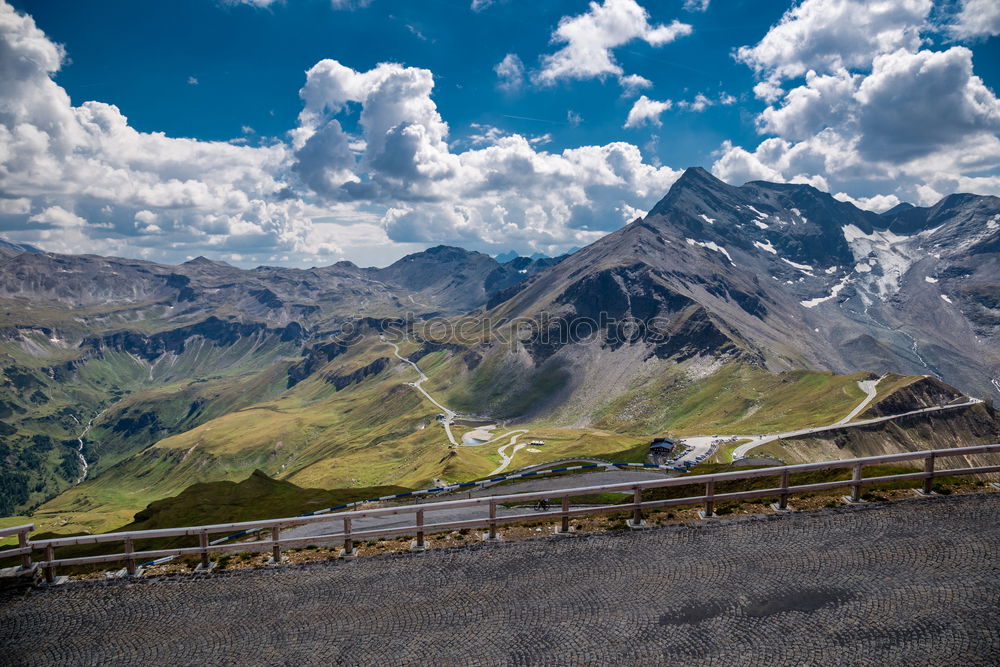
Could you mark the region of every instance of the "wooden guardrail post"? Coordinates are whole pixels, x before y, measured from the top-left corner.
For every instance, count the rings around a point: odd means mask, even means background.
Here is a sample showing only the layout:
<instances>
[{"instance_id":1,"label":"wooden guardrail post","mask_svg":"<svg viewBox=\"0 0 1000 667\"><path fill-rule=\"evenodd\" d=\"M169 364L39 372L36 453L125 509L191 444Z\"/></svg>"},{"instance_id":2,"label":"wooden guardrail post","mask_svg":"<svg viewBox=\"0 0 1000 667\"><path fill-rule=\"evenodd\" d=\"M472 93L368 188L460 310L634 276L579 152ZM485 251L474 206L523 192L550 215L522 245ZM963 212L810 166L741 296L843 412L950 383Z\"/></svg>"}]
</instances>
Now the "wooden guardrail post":
<instances>
[{"instance_id":1,"label":"wooden guardrail post","mask_svg":"<svg viewBox=\"0 0 1000 667\"><path fill-rule=\"evenodd\" d=\"M779 502L775 504L772 504L772 508L778 511L786 511L789 509L787 504L788 500L789 473L787 469L782 471L780 485L781 492L779 496Z\"/></svg>"},{"instance_id":2,"label":"wooden guardrail post","mask_svg":"<svg viewBox=\"0 0 1000 667\"><path fill-rule=\"evenodd\" d=\"M416 540L411 545L411 550L416 550L418 551L426 549L425 538L425 534L423 529L424 523L424 512L422 509L416 511L416 517L415 521L417 530L416 535Z\"/></svg>"},{"instance_id":3,"label":"wooden guardrail post","mask_svg":"<svg viewBox=\"0 0 1000 667\"><path fill-rule=\"evenodd\" d=\"M642 501L641 487L636 486L633 491L633 502L634 504L632 520L629 525L634 528L638 528L644 526L643 516L640 504Z\"/></svg>"},{"instance_id":4,"label":"wooden guardrail post","mask_svg":"<svg viewBox=\"0 0 1000 667\"><path fill-rule=\"evenodd\" d=\"M55 580L55 566L50 564L55 560L54 548L50 543L45 548L45 559L47 563L44 569L44 575L46 583L52 584Z\"/></svg>"},{"instance_id":5,"label":"wooden guardrail post","mask_svg":"<svg viewBox=\"0 0 1000 667\"><path fill-rule=\"evenodd\" d=\"M124 543L124 547L126 566L126 571L129 576L136 576L137 572L137 568L134 556L132 555L134 552L134 545L131 537L125 537L123 541Z\"/></svg>"},{"instance_id":6,"label":"wooden guardrail post","mask_svg":"<svg viewBox=\"0 0 1000 667\"><path fill-rule=\"evenodd\" d=\"M199 569L206 571L210 570L212 567L210 560L208 532L204 530L199 533L199 545L201 550L200 555L201 561Z\"/></svg>"},{"instance_id":7,"label":"wooden guardrail post","mask_svg":"<svg viewBox=\"0 0 1000 667\"><path fill-rule=\"evenodd\" d=\"M715 484L714 480L706 482L706 488L704 510L698 514L703 519L715 518L714 509L714 504Z\"/></svg>"},{"instance_id":8,"label":"wooden guardrail post","mask_svg":"<svg viewBox=\"0 0 1000 667\"><path fill-rule=\"evenodd\" d=\"M343 558L350 558L354 556L353 540L351 536L351 526L352 522L350 517L345 517L343 520L344 546L340 554Z\"/></svg>"},{"instance_id":9,"label":"wooden guardrail post","mask_svg":"<svg viewBox=\"0 0 1000 667\"><path fill-rule=\"evenodd\" d=\"M272 548L272 556L269 564L280 565L282 561L280 540L281 538L281 529L279 525L274 525L271 530Z\"/></svg>"},{"instance_id":10,"label":"wooden guardrail post","mask_svg":"<svg viewBox=\"0 0 1000 667\"><path fill-rule=\"evenodd\" d=\"M933 476L935 460L935 454L931 453L925 459L924 471L927 475L923 482L923 485L920 494L927 496L932 495Z\"/></svg>"},{"instance_id":11,"label":"wooden guardrail post","mask_svg":"<svg viewBox=\"0 0 1000 667\"><path fill-rule=\"evenodd\" d=\"M21 555L21 570L29 570L32 566L31 554L30 551ZM18 533L18 546L23 549L29 547L28 538L28 531L25 530Z\"/></svg>"},{"instance_id":12,"label":"wooden guardrail post","mask_svg":"<svg viewBox=\"0 0 1000 667\"><path fill-rule=\"evenodd\" d=\"M569 496L564 495L561 500L561 509L562 513L560 525L556 532L562 534L567 534L571 532L569 521Z\"/></svg>"},{"instance_id":13,"label":"wooden guardrail post","mask_svg":"<svg viewBox=\"0 0 1000 667\"><path fill-rule=\"evenodd\" d=\"M853 504L862 503L861 494L861 483L863 462L859 462L854 465L852 474L851 495L844 498L848 503Z\"/></svg>"},{"instance_id":14,"label":"wooden guardrail post","mask_svg":"<svg viewBox=\"0 0 1000 667\"><path fill-rule=\"evenodd\" d=\"M494 541L498 540L497 525L496 521L497 511L495 500L490 500L489 507L489 514L488 533L486 537L487 541Z\"/></svg>"}]
</instances>

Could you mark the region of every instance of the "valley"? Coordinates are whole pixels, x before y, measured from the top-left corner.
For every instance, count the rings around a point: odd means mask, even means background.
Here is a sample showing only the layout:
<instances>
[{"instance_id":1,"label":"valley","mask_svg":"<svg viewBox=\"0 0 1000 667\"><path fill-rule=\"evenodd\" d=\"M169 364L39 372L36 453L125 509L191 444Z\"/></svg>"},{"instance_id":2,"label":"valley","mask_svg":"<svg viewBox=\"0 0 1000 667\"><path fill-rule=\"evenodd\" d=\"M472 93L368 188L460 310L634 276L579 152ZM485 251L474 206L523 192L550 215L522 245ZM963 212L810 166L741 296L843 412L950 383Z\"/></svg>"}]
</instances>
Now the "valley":
<instances>
[{"instance_id":1,"label":"valley","mask_svg":"<svg viewBox=\"0 0 1000 667\"><path fill-rule=\"evenodd\" d=\"M362 268L347 262L311 269L239 268L200 257L173 267L137 260L0 248L0 513L5 524L30 518L44 530L62 533L106 531L130 523L138 511L200 484L240 483L257 474L298 487L338 493L371 488L418 489L471 481L570 458L642 463L655 436L686 439L690 447L678 463L727 463L748 456L794 461L841 458L864 452L979 444L1000 439L1000 420L992 406L999 390L1000 274L1000 198L953 194L931 208L901 206L880 215L861 210L808 186L754 182L736 188L695 167L688 170L649 214L565 257L498 261L483 254L443 245L405 257L387 268ZM932 437L927 424L948 425Z\"/></svg>"}]
</instances>

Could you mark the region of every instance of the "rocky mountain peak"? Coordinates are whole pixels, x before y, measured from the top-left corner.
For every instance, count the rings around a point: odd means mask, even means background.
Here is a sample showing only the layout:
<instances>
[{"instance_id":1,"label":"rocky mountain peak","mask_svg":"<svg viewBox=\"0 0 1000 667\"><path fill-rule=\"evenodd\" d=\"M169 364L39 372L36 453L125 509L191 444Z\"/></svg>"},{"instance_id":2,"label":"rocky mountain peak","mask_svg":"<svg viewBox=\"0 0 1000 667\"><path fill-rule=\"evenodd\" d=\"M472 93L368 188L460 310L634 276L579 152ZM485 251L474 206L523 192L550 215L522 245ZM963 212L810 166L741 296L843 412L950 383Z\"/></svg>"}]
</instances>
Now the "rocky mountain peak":
<instances>
[{"instance_id":1,"label":"rocky mountain peak","mask_svg":"<svg viewBox=\"0 0 1000 667\"><path fill-rule=\"evenodd\" d=\"M701 167L690 167L684 171L680 178L673 184L667 194L650 210L649 215L662 215L672 210L680 209L699 210L717 208L730 202L736 195L736 188L717 178Z\"/></svg>"},{"instance_id":2,"label":"rocky mountain peak","mask_svg":"<svg viewBox=\"0 0 1000 667\"><path fill-rule=\"evenodd\" d=\"M963 232L973 233L986 225L1000 213L1000 198L993 196L983 196L965 193L956 193L945 197L931 207L918 207L910 205L900 205L883 213L880 217L881 226L897 234L908 235L936 228L946 223L962 228Z\"/></svg>"},{"instance_id":3,"label":"rocky mountain peak","mask_svg":"<svg viewBox=\"0 0 1000 667\"><path fill-rule=\"evenodd\" d=\"M14 254L25 252L30 253L44 253L45 251L29 244L10 242L0 238L0 251L8 252Z\"/></svg>"}]
</instances>

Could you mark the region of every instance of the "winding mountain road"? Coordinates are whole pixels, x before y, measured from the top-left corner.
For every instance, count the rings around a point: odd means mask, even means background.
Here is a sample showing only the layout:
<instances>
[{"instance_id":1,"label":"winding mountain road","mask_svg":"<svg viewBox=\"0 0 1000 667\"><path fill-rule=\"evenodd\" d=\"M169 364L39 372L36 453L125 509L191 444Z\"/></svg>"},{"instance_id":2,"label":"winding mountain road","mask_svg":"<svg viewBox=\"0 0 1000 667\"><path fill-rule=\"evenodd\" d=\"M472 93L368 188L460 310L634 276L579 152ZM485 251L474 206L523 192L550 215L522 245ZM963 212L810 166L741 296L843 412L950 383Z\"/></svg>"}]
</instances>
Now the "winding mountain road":
<instances>
[{"instance_id":1,"label":"winding mountain road","mask_svg":"<svg viewBox=\"0 0 1000 667\"><path fill-rule=\"evenodd\" d=\"M865 398L845 417L830 425L806 428L780 433L764 435L746 435L728 436L750 441L735 448L732 453L732 460L745 458L750 451L765 444L781 439L824 432L843 428L865 426L909 416L965 407L981 403L982 399L970 398L966 402L924 408L899 414L858 421L851 421L866 409L877 396L877 386L885 376L873 380L858 381L858 386L865 394ZM429 379L415 362L411 361L400 354L398 344L381 339L391 346L397 359L413 367L419 375L417 382L405 383L416 389L430 402L442 411L444 417L440 420L452 446L482 446L510 437L510 441L496 450L501 457L500 465L488 474L492 476L501 473L509 467L515 454L527 445L517 443L518 438L528 430L523 429L513 430L489 440L471 445L458 442L452 432L451 427L457 413L447 408L432 397L421 385ZM709 456L720 438L714 435L704 436L689 436L682 439L686 449L684 454L671 462L676 465L697 464ZM508 448L513 448L508 455Z\"/></svg>"},{"instance_id":2,"label":"winding mountain road","mask_svg":"<svg viewBox=\"0 0 1000 667\"><path fill-rule=\"evenodd\" d=\"M382 341L391 346L397 359L413 367L418 374L419 379L415 382L409 382L405 384L416 389L430 402L443 412L444 418L440 420L444 428L450 444L454 446L467 446L476 447L486 445L511 436L510 442L506 445L501 446L497 451L501 458L501 465L489 475L499 474L509 466L515 453L525 446L516 444L517 439L522 435L528 432L527 429L517 429L509 431L502 435L485 441L470 445L455 439L451 427L458 413L446 407L432 397L421 385L429 379L416 363L402 356L396 343L386 341L382 337ZM508 456L506 449L511 446L515 447Z\"/></svg>"},{"instance_id":3,"label":"winding mountain road","mask_svg":"<svg viewBox=\"0 0 1000 667\"><path fill-rule=\"evenodd\" d=\"M875 380L859 381L858 384L859 388L866 393L866 398L861 402L845 417L835 424L842 425L848 423L864 410L875 398L877 394L877 386L885 376L883 376Z\"/></svg>"},{"instance_id":4,"label":"winding mountain road","mask_svg":"<svg viewBox=\"0 0 1000 667\"><path fill-rule=\"evenodd\" d=\"M740 439L750 438L751 442L746 443L734 449L732 456L733 460L745 457L750 450L767 443L786 438L823 432L845 428L851 428L880 423L909 416L972 406L983 402L979 399L971 398L966 402L942 406L935 406L898 414L847 423L840 422L827 426L807 428L783 433L760 436L735 436Z\"/></svg>"},{"instance_id":5,"label":"winding mountain road","mask_svg":"<svg viewBox=\"0 0 1000 667\"><path fill-rule=\"evenodd\" d=\"M382 340L392 347L395 356L401 361L413 367L418 374L419 379L415 382L410 382L405 384L416 389L430 402L442 411L444 417L441 421L449 441L454 447L459 445L452 432L451 426L457 413L445 407L431 396L421 385L429 379L423 372L416 363L400 355L398 344L388 341Z\"/></svg>"},{"instance_id":6,"label":"winding mountain road","mask_svg":"<svg viewBox=\"0 0 1000 667\"><path fill-rule=\"evenodd\" d=\"M527 446L527 444L516 444L517 440L525 431L520 431L522 432L512 436L509 443L498 448L497 451L501 458L501 464L486 476L491 477L500 473L507 469L517 451ZM505 452L509 447L514 447L509 455Z\"/></svg>"}]
</instances>

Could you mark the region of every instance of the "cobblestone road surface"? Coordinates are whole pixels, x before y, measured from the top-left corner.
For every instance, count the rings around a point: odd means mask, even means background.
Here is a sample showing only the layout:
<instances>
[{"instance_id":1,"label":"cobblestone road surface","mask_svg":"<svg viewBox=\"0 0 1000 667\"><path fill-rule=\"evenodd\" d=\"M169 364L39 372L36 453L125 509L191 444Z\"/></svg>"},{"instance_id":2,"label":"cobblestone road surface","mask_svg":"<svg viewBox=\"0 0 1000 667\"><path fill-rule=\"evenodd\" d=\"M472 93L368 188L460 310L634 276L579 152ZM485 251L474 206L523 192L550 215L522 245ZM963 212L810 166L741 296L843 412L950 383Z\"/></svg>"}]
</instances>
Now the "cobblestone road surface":
<instances>
[{"instance_id":1,"label":"cobblestone road surface","mask_svg":"<svg viewBox=\"0 0 1000 667\"><path fill-rule=\"evenodd\" d=\"M665 664L760 665L801 664L996 665L1000 657L1000 494L978 494L886 503L767 518L492 545L272 569L116 583L76 584L0 597L0 662L19 664L441 664Z\"/></svg>"}]
</instances>

